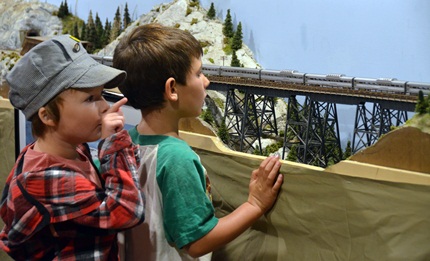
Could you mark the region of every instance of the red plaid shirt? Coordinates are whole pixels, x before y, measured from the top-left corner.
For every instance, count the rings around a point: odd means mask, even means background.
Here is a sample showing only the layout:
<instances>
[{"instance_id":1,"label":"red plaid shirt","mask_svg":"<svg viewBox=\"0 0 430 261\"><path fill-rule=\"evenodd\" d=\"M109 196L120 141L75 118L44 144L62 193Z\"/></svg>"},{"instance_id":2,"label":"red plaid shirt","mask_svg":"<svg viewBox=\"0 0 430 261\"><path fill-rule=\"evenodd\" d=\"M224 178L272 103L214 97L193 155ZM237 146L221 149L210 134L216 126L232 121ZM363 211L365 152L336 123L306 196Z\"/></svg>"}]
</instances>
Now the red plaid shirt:
<instances>
[{"instance_id":1,"label":"red plaid shirt","mask_svg":"<svg viewBox=\"0 0 430 261\"><path fill-rule=\"evenodd\" d=\"M137 164L134 152L138 150L138 146L133 145L127 132L124 130L104 140L99 144L100 172L101 187L87 178L89 171L66 160L47 155L42 160L38 157L25 157L31 145L27 146L21 153L6 182L1 203L0 214L5 224L0 234L0 247L12 257L17 260L118 260L117 232L140 224L144 218L144 198L139 185L136 166ZM83 146L77 149L86 156L89 165L96 171L90 156L88 146Z\"/></svg>"}]
</instances>

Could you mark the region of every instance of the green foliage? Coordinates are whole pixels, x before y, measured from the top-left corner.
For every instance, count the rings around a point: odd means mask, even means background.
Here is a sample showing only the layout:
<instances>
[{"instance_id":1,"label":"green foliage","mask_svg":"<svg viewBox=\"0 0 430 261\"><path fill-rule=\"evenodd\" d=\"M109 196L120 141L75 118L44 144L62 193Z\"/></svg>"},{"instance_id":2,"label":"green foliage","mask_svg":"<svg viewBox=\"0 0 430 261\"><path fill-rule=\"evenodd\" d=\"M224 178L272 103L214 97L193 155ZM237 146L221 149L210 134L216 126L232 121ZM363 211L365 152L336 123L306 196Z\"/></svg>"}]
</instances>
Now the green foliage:
<instances>
[{"instance_id":1,"label":"green foliage","mask_svg":"<svg viewBox=\"0 0 430 261\"><path fill-rule=\"evenodd\" d=\"M193 25L198 23L198 19L197 18L193 18L190 24Z\"/></svg>"},{"instance_id":2,"label":"green foliage","mask_svg":"<svg viewBox=\"0 0 430 261\"><path fill-rule=\"evenodd\" d=\"M95 24L96 38L94 42L94 48L96 49L100 49L103 47L104 47L102 40L102 37L104 33L104 30L103 25L98 15L98 13L96 13Z\"/></svg>"},{"instance_id":3,"label":"green foliage","mask_svg":"<svg viewBox=\"0 0 430 261\"><path fill-rule=\"evenodd\" d=\"M180 28L180 24L178 23L177 22L174 26L174 28Z\"/></svg>"},{"instance_id":4,"label":"green foliage","mask_svg":"<svg viewBox=\"0 0 430 261\"><path fill-rule=\"evenodd\" d=\"M298 157L297 153L298 153L297 149L297 145L293 145L290 150L287 156L287 160L295 162L297 162Z\"/></svg>"},{"instance_id":5,"label":"green foliage","mask_svg":"<svg viewBox=\"0 0 430 261\"><path fill-rule=\"evenodd\" d=\"M192 9L189 7L187 7L186 14L185 16L187 16L192 13Z\"/></svg>"},{"instance_id":6,"label":"green foliage","mask_svg":"<svg viewBox=\"0 0 430 261\"><path fill-rule=\"evenodd\" d=\"M242 25L240 21L238 25L238 26L233 38L232 43L232 49L234 50L238 50L242 48L242 37L243 39L242 30Z\"/></svg>"},{"instance_id":7,"label":"green foliage","mask_svg":"<svg viewBox=\"0 0 430 261\"><path fill-rule=\"evenodd\" d=\"M344 160L349 158L352 154L351 141L348 140L347 145L343 154L343 158Z\"/></svg>"},{"instance_id":8,"label":"green foliage","mask_svg":"<svg viewBox=\"0 0 430 261\"><path fill-rule=\"evenodd\" d=\"M92 43L91 45L87 46L87 50L88 52L92 52L96 47L98 38L95 24L92 14L92 13L91 9L89 15L87 22L86 30L87 34L85 40L86 40Z\"/></svg>"},{"instance_id":9,"label":"green foliage","mask_svg":"<svg viewBox=\"0 0 430 261\"><path fill-rule=\"evenodd\" d=\"M225 37L223 40L224 44L223 50L226 55L231 55L233 53L233 49L231 48L231 44L232 40L229 38Z\"/></svg>"},{"instance_id":10,"label":"green foliage","mask_svg":"<svg viewBox=\"0 0 430 261\"><path fill-rule=\"evenodd\" d=\"M210 42L208 41L199 41L201 47L204 48L210 45Z\"/></svg>"},{"instance_id":11,"label":"green foliage","mask_svg":"<svg viewBox=\"0 0 430 261\"><path fill-rule=\"evenodd\" d=\"M190 7L198 7L199 5L200 4L198 0L192 0L189 4Z\"/></svg>"},{"instance_id":12,"label":"green foliage","mask_svg":"<svg viewBox=\"0 0 430 261\"><path fill-rule=\"evenodd\" d=\"M419 92L418 99L417 103L415 107L415 112L419 114L420 115L424 114L424 113L428 112L429 108L429 100L424 98L424 95L422 91L420 90Z\"/></svg>"},{"instance_id":13,"label":"green foliage","mask_svg":"<svg viewBox=\"0 0 430 261\"><path fill-rule=\"evenodd\" d=\"M224 111L224 103L222 99L220 98L213 98L213 100L219 109L220 107L222 111L223 109Z\"/></svg>"},{"instance_id":14,"label":"green foliage","mask_svg":"<svg viewBox=\"0 0 430 261\"><path fill-rule=\"evenodd\" d=\"M231 65L229 66L234 67L241 67L240 60L238 59L235 51L234 50L232 56Z\"/></svg>"},{"instance_id":15,"label":"green foliage","mask_svg":"<svg viewBox=\"0 0 430 261\"><path fill-rule=\"evenodd\" d=\"M61 18L61 19L66 17L70 15L68 6L67 1L68 0L65 0L65 3L61 2L58 13L57 14L58 17Z\"/></svg>"},{"instance_id":16,"label":"green foliage","mask_svg":"<svg viewBox=\"0 0 430 261\"><path fill-rule=\"evenodd\" d=\"M234 33L233 28L232 17L231 19L230 9L228 9L227 12L226 18L225 18L223 26L223 32L224 36L228 37L229 38L233 37Z\"/></svg>"},{"instance_id":17,"label":"green foliage","mask_svg":"<svg viewBox=\"0 0 430 261\"><path fill-rule=\"evenodd\" d=\"M102 46L107 46L105 45L109 44L110 37L111 31L111 24L108 20L107 17L105 23L105 24L102 36L101 35Z\"/></svg>"},{"instance_id":18,"label":"green foliage","mask_svg":"<svg viewBox=\"0 0 430 261\"><path fill-rule=\"evenodd\" d=\"M283 147L283 145L282 141L278 141L278 142L271 144L265 147L264 152L263 150L263 154L264 156L268 156L272 154L277 152L279 149Z\"/></svg>"},{"instance_id":19,"label":"green foliage","mask_svg":"<svg viewBox=\"0 0 430 261\"><path fill-rule=\"evenodd\" d=\"M214 59L212 58L207 59L210 61L208 62L212 62L210 63L214 64Z\"/></svg>"},{"instance_id":20,"label":"green foliage","mask_svg":"<svg viewBox=\"0 0 430 261\"><path fill-rule=\"evenodd\" d=\"M125 5L123 19L123 29L127 28L131 23L131 20L129 12L127 2Z\"/></svg>"},{"instance_id":21,"label":"green foliage","mask_svg":"<svg viewBox=\"0 0 430 261\"><path fill-rule=\"evenodd\" d=\"M113 23L111 30L110 37L109 41L111 42L113 41L120 35L121 31L121 19L120 15L119 6L116 11Z\"/></svg>"},{"instance_id":22,"label":"green foliage","mask_svg":"<svg viewBox=\"0 0 430 261\"><path fill-rule=\"evenodd\" d=\"M208 107L206 110L204 110L200 116L204 121L212 125L214 121L214 117L213 117L212 113Z\"/></svg>"},{"instance_id":23,"label":"green foliage","mask_svg":"<svg viewBox=\"0 0 430 261\"><path fill-rule=\"evenodd\" d=\"M217 135L225 144L228 144L230 140L230 135L224 121L220 124L222 125L218 128Z\"/></svg>"},{"instance_id":24,"label":"green foliage","mask_svg":"<svg viewBox=\"0 0 430 261\"><path fill-rule=\"evenodd\" d=\"M208 18L210 19L214 19L216 15L216 12L214 7L214 3L212 2L209 9L207 13Z\"/></svg>"}]
</instances>

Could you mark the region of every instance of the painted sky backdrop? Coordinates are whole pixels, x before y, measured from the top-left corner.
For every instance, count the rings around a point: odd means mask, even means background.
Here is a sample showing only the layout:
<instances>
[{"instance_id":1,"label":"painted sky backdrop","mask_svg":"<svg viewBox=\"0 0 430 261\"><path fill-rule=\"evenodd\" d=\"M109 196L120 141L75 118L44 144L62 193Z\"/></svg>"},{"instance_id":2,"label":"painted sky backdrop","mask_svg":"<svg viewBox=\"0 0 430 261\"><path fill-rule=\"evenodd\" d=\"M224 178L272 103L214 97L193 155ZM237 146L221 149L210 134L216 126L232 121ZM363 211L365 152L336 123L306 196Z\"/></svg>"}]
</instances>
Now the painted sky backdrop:
<instances>
[{"instance_id":1,"label":"painted sky backdrop","mask_svg":"<svg viewBox=\"0 0 430 261\"><path fill-rule=\"evenodd\" d=\"M301 72L325 74L342 73L348 76L379 78L396 78L400 80L430 82L430 0L381 0L377 1L367 0L274 0L270 1L250 0L201 0L201 5L207 9L213 1L218 17L224 20L227 10L231 10L234 23L242 22L245 43L253 50L256 59L265 69L294 69ZM103 22L107 18L112 21L118 5L122 8L127 4L132 18L145 14L156 5L170 1L154 0L130 0L126 1L102 0L67 0L68 6L86 22L90 9L95 16L96 11ZM59 6L62 0L47 0L45 1Z\"/></svg>"}]
</instances>

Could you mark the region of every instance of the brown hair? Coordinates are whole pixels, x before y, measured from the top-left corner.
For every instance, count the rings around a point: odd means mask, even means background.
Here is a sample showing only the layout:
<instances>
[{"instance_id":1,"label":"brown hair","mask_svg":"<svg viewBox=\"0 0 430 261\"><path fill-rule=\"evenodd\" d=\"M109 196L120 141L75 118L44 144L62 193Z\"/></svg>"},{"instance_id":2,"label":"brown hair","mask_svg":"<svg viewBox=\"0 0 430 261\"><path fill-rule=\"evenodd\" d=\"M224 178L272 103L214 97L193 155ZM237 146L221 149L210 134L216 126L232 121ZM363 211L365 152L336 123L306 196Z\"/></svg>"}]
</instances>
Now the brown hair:
<instances>
[{"instance_id":1,"label":"brown hair","mask_svg":"<svg viewBox=\"0 0 430 261\"><path fill-rule=\"evenodd\" d=\"M59 123L60 117L59 107L62 103L63 99L58 95L43 106L47 111L47 112L51 118L55 123ZM43 137L46 131L47 126L42 122L37 112L31 117L32 133L33 137L37 138L39 137Z\"/></svg>"},{"instance_id":2,"label":"brown hair","mask_svg":"<svg viewBox=\"0 0 430 261\"><path fill-rule=\"evenodd\" d=\"M191 71L192 58L200 59L203 53L200 43L188 32L176 28L163 26L159 24L153 23L136 27L131 33L121 39L114 52L113 61L113 67L127 71L127 78L119 87L120 91L127 97L130 104L137 109L155 109L162 108L164 101L163 95L165 83L168 78L172 77L180 84L185 85L187 74Z\"/></svg>"}]
</instances>

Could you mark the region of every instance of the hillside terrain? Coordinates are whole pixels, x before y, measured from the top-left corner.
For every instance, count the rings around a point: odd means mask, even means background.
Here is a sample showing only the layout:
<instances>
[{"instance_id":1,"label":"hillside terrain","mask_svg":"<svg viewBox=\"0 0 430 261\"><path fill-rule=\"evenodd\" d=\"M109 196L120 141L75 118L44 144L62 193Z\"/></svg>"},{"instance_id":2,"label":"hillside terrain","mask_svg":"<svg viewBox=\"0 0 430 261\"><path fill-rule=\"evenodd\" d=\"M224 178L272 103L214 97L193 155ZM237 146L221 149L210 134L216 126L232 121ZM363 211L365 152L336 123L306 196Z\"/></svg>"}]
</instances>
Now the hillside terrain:
<instances>
[{"instance_id":1,"label":"hillside terrain","mask_svg":"<svg viewBox=\"0 0 430 261\"><path fill-rule=\"evenodd\" d=\"M349 160L378 165L388 167L406 170L421 172L430 174L430 157L429 153L430 143L430 113L420 115L416 114L413 118L407 121L405 125L390 132L383 136L373 145L351 156Z\"/></svg>"}]
</instances>

